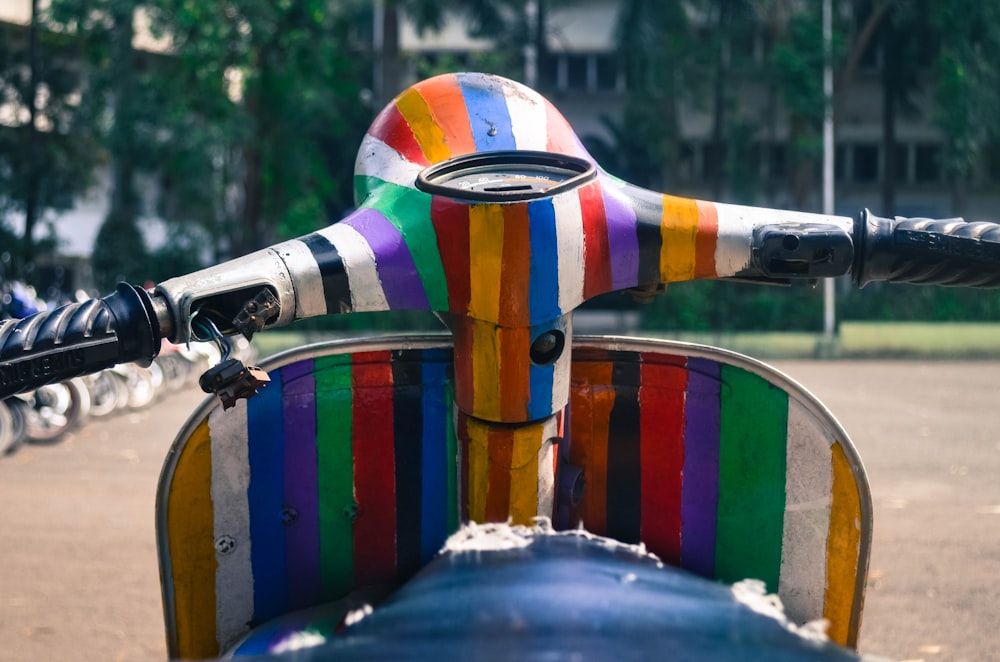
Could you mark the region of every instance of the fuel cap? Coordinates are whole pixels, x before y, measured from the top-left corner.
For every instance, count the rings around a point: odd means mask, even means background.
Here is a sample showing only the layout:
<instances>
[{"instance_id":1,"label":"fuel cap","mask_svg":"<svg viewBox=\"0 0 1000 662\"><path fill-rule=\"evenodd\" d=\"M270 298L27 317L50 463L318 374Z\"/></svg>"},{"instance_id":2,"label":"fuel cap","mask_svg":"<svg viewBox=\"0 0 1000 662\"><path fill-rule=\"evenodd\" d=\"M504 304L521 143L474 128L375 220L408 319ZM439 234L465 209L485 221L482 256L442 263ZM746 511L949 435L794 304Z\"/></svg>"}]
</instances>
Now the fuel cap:
<instances>
[{"instance_id":1,"label":"fuel cap","mask_svg":"<svg viewBox=\"0 0 1000 662\"><path fill-rule=\"evenodd\" d=\"M470 154L453 158L431 166L419 173L416 182L417 188L428 193L472 201L501 203L525 201L546 198L582 185L596 176L596 168L591 162L567 155L536 151L511 150Z\"/></svg>"}]
</instances>

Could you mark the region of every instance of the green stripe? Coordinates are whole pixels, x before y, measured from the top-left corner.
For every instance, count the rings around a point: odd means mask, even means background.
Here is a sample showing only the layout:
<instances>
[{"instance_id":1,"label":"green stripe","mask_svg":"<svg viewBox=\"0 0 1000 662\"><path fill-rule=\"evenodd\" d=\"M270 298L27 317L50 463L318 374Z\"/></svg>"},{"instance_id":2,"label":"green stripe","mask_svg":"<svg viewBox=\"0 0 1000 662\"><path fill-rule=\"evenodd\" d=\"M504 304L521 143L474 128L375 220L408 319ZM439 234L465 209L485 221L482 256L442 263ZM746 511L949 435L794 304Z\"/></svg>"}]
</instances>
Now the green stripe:
<instances>
[{"instance_id":1,"label":"green stripe","mask_svg":"<svg viewBox=\"0 0 1000 662\"><path fill-rule=\"evenodd\" d=\"M457 437L455 428L454 405L454 386L453 381L449 380L445 389L445 406L450 418L446 426L447 432L447 490L448 518L447 523L449 535L458 530L461 506L458 494L458 480L459 476L458 449Z\"/></svg>"},{"instance_id":2,"label":"green stripe","mask_svg":"<svg viewBox=\"0 0 1000 662\"><path fill-rule=\"evenodd\" d=\"M448 309L447 285L437 243L437 236L431 223L427 222L431 214L431 196L421 191L368 177L367 188L374 192L366 204L382 212L386 217L401 233L414 261L432 310L444 311Z\"/></svg>"},{"instance_id":3,"label":"green stripe","mask_svg":"<svg viewBox=\"0 0 1000 662\"><path fill-rule=\"evenodd\" d=\"M315 358L315 371L317 414L317 445L321 572L323 594L326 599L339 598L353 589L353 518L355 506L353 491L351 358L348 354Z\"/></svg>"},{"instance_id":4,"label":"green stripe","mask_svg":"<svg viewBox=\"0 0 1000 662\"><path fill-rule=\"evenodd\" d=\"M780 571L785 500L785 480L788 403L787 394L757 375L731 366L722 366L719 467L719 489L716 544L716 578L729 582L750 578L762 579L770 592L777 592Z\"/></svg>"}]
</instances>

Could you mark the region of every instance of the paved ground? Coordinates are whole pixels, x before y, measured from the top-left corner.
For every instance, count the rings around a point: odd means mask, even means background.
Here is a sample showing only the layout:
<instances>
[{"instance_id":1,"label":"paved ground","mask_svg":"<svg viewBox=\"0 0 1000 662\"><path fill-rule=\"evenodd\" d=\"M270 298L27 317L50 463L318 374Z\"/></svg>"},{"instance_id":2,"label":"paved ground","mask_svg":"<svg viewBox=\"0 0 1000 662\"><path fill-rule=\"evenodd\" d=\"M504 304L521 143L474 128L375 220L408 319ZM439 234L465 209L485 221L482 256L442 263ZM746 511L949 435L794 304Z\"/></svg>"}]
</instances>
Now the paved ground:
<instances>
[{"instance_id":1,"label":"paved ground","mask_svg":"<svg viewBox=\"0 0 1000 662\"><path fill-rule=\"evenodd\" d=\"M1000 660L1000 404L1000 362L957 363L783 362L778 366L823 398L851 434L866 463L873 490L876 523L870 583L861 637L861 650L899 660ZM154 494L160 463L178 427L201 397L201 393L169 396L158 409L122 415L87 426L56 445L27 447L0 462L0 660L93 660L102 662L165 659L153 525Z\"/></svg>"}]
</instances>

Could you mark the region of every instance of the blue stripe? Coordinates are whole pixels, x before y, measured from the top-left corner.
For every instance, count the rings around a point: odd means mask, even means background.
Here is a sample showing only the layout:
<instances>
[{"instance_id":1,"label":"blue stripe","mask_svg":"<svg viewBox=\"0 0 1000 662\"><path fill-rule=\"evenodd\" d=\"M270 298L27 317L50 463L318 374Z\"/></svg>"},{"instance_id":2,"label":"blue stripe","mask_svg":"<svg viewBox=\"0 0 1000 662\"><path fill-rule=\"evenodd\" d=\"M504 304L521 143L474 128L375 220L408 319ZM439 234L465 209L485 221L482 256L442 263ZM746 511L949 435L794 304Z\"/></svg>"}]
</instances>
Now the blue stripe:
<instances>
[{"instance_id":1,"label":"blue stripe","mask_svg":"<svg viewBox=\"0 0 1000 662\"><path fill-rule=\"evenodd\" d=\"M460 74L458 79L467 108L477 151L511 150L516 149L511 120L505 96L496 90L484 89L480 86L485 81L495 86L500 86L499 80L477 74Z\"/></svg>"},{"instance_id":2,"label":"blue stripe","mask_svg":"<svg viewBox=\"0 0 1000 662\"><path fill-rule=\"evenodd\" d=\"M532 326L551 321L563 314L558 305L559 286L558 271L558 248L555 212L551 199L528 203L530 223L530 239L531 253L529 289L530 323Z\"/></svg>"},{"instance_id":3,"label":"blue stripe","mask_svg":"<svg viewBox=\"0 0 1000 662\"><path fill-rule=\"evenodd\" d=\"M552 395L554 372L554 365L540 366L531 364L529 374L530 388L531 392L528 405L528 415L530 420L534 420L548 416L552 414Z\"/></svg>"},{"instance_id":4,"label":"blue stripe","mask_svg":"<svg viewBox=\"0 0 1000 662\"><path fill-rule=\"evenodd\" d=\"M446 401L447 365L425 356L422 362L422 407L423 411L422 450L423 483L421 493L421 562L428 563L439 550L447 537L448 487L447 427L449 423L449 413Z\"/></svg>"},{"instance_id":5,"label":"blue stripe","mask_svg":"<svg viewBox=\"0 0 1000 662\"><path fill-rule=\"evenodd\" d=\"M283 412L283 385L280 370L270 372L271 381L258 395L248 401L248 432L250 479L247 492L250 517L251 560L254 583L254 617L258 622L270 619L285 612L287 603L286 576L285 531L282 521L283 486L284 423L283 416L275 416L274 412Z\"/></svg>"}]
</instances>

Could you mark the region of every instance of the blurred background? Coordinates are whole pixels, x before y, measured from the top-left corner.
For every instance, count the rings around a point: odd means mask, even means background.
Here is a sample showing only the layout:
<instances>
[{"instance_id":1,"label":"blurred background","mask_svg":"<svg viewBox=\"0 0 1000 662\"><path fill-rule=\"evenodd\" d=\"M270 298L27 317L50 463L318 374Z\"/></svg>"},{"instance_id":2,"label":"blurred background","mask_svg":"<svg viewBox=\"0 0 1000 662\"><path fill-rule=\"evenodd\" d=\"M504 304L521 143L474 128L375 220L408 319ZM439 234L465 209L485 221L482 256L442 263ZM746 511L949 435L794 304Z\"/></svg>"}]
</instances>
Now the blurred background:
<instances>
[{"instance_id":1,"label":"blurred background","mask_svg":"<svg viewBox=\"0 0 1000 662\"><path fill-rule=\"evenodd\" d=\"M104 294L118 281L154 282L326 226L352 207L352 176L356 150L373 116L403 88L422 77L454 70L488 71L519 80L543 92L566 115L600 165L633 183L684 197L821 212L823 205L824 42L822 8L828 6L832 15L833 209L849 216L868 206L875 214L1000 220L1000 3L975 0L129 0L0 0L0 279L8 306L14 286L26 288L44 305L69 299L79 290ZM706 282L676 285L645 307L617 294L591 302L579 317L583 329L669 334L796 331L813 340L824 328L823 290L804 285L788 289ZM836 329L845 339L872 336L888 322L1000 322L1000 294L874 285L859 292L843 281L836 288ZM387 323L360 315L308 324L337 328L392 324L434 326L433 319L403 312ZM977 338L996 335L988 325L967 331Z\"/></svg>"}]
</instances>

